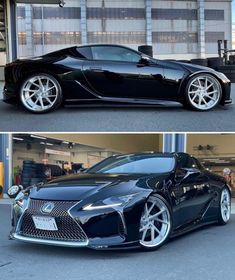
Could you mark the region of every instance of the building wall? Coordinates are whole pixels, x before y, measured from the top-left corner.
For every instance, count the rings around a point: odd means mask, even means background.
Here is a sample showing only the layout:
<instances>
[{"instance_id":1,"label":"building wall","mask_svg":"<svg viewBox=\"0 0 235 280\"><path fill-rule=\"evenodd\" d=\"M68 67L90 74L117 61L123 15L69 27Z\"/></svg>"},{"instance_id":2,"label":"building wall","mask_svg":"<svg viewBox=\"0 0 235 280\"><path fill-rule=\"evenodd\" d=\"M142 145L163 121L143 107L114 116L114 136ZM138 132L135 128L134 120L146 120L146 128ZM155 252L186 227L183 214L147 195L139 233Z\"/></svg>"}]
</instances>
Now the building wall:
<instances>
[{"instance_id":1,"label":"building wall","mask_svg":"<svg viewBox=\"0 0 235 280\"><path fill-rule=\"evenodd\" d=\"M4 0L0 0L0 66L5 64L6 62L6 32L5 15L5 2Z\"/></svg>"},{"instance_id":2,"label":"building wall","mask_svg":"<svg viewBox=\"0 0 235 280\"><path fill-rule=\"evenodd\" d=\"M235 157L235 134L188 134L187 137L187 152L196 156L203 157L213 157L217 156L222 157ZM200 151L195 148L200 145L205 146L209 144L215 148L211 151Z\"/></svg>"},{"instance_id":3,"label":"building wall","mask_svg":"<svg viewBox=\"0 0 235 280\"><path fill-rule=\"evenodd\" d=\"M19 4L17 12L18 42L18 56L39 55L57 49L83 43L117 43L130 46L136 49L147 42L146 24L147 20L146 5L147 3L151 5L151 13L150 24L147 28L152 28L151 37L153 48L154 56L160 58L174 58L183 59L217 55L217 40L222 39L228 39L230 46L232 41L231 12L231 0L211 1L205 1L205 8L204 12L203 25L198 21L198 5L199 1L138 0L121 0L117 1L107 0L67 0L64 8L62 9L54 5L29 5ZM201 54L198 41L198 30L200 26L203 27L205 38L206 47L205 54ZM81 18L81 3L86 2L86 18ZM86 34L82 37L81 35L82 31ZM85 26L81 24L85 21Z\"/></svg>"}]
</instances>

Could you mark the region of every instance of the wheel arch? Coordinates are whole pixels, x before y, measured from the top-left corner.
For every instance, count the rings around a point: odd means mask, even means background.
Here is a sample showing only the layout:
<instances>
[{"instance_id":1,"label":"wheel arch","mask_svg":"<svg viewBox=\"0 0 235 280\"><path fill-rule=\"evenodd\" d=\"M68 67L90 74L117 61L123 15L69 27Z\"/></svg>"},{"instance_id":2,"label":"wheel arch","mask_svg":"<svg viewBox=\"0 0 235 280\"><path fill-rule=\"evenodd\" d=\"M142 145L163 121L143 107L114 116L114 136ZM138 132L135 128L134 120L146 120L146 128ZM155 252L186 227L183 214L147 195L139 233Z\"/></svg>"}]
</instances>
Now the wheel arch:
<instances>
[{"instance_id":1,"label":"wheel arch","mask_svg":"<svg viewBox=\"0 0 235 280\"><path fill-rule=\"evenodd\" d=\"M220 104L222 104L225 97L224 91L225 93L225 87L221 79L218 75L217 76L215 71L215 73L207 71L205 71L201 70L203 71L198 71L186 76L183 80L180 87L179 92L180 100L183 101L185 100L185 91L188 84L189 80L198 75L203 74L207 74L213 76L215 78L216 78L220 85L222 90L222 94L221 99L219 103Z\"/></svg>"},{"instance_id":2,"label":"wheel arch","mask_svg":"<svg viewBox=\"0 0 235 280\"><path fill-rule=\"evenodd\" d=\"M32 69L29 68L29 65L24 65L26 66L23 66L17 74L18 74L17 80L18 80L17 86L18 90L19 90L26 79L34 75L39 74L46 74L50 75L57 80L60 85L62 89L62 91L64 91L64 87L63 82L59 74L55 73L52 69L44 67L47 65L41 65L41 66L37 68L35 67Z\"/></svg>"}]
</instances>

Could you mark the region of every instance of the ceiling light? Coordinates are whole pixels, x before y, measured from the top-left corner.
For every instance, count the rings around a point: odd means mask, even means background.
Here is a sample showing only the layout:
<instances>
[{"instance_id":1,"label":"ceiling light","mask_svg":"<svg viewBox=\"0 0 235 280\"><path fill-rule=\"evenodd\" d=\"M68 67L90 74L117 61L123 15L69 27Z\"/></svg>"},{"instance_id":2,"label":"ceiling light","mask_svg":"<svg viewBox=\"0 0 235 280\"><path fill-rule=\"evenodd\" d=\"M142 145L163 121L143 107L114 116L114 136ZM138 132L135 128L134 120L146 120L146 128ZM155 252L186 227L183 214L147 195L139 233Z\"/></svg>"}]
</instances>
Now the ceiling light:
<instances>
[{"instance_id":1,"label":"ceiling light","mask_svg":"<svg viewBox=\"0 0 235 280\"><path fill-rule=\"evenodd\" d=\"M30 137L39 139L43 139L44 140L48 138L46 138L41 136L35 135L30 135Z\"/></svg>"},{"instance_id":2,"label":"ceiling light","mask_svg":"<svg viewBox=\"0 0 235 280\"><path fill-rule=\"evenodd\" d=\"M44 143L49 146L53 146L53 144L51 143Z\"/></svg>"},{"instance_id":3,"label":"ceiling light","mask_svg":"<svg viewBox=\"0 0 235 280\"><path fill-rule=\"evenodd\" d=\"M14 140L24 141L24 139L22 138L17 137L13 137Z\"/></svg>"}]
</instances>

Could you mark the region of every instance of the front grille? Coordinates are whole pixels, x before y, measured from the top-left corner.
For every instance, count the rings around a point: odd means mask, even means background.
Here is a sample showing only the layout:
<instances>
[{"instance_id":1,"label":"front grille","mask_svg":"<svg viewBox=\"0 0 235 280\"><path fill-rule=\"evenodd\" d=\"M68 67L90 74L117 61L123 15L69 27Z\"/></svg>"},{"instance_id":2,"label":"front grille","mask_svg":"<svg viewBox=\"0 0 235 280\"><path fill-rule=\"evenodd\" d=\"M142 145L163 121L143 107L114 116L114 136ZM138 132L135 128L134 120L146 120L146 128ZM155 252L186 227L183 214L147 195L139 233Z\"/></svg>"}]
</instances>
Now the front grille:
<instances>
[{"instance_id":1,"label":"front grille","mask_svg":"<svg viewBox=\"0 0 235 280\"><path fill-rule=\"evenodd\" d=\"M54 205L55 205L53 209L50 214L45 214L40 211L41 207L48 201L39 200L35 200L31 199L28 209L23 214L20 232L21 235L27 237L45 239L49 240L68 241L83 242L87 241L87 237L85 233L79 224L69 215L68 210L78 202L76 201L53 201ZM58 229L57 231L43 230L36 228L33 221L32 216L45 216L54 217L57 225Z\"/></svg>"}]
</instances>

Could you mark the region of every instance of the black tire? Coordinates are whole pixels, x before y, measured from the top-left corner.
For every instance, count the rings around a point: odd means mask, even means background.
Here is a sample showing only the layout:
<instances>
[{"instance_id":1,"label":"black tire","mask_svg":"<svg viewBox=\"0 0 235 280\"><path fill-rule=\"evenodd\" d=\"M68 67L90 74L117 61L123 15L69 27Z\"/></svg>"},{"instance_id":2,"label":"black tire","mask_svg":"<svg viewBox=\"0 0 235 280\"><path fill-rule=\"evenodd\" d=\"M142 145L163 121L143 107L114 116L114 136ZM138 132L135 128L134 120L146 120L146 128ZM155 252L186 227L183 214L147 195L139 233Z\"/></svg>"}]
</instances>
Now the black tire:
<instances>
[{"instance_id":1,"label":"black tire","mask_svg":"<svg viewBox=\"0 0 235 280\"><path fill-rule=\"evenodd\" d=\"M208 64L207 59L191 59L191 63L194 64L203 66L207 66Z\"/></svg>"},{"instance_id":2,"label":"black tire","mask_svg":"<svg viewBox=\"0 0 235 280\"><path fill-rule=\"evenodd\" d=\"M15 198L20 192L22 190L20 186L16 185L13 186L9 189L7 193L10 198ZM15 188L15 193L13 194L10 192L11 188Z\"/></svg>"},{"instance_id":3,"label":"black tire","mask_svg":"<svg viewBox=\"0 0 235 280\"><path fill-rule=\"evenodd\" d=\"M34 164L34 161L30 160L24 160L23 162L23 166L25 164Z\"/></svg>"},{"instance_id":4,"label":"black tire","mask_svg":"<svg viewBox=\"0 0 235 280\"><path fill-rule=\"evenodd\" d=\"M165 244L167 242L171 235L173 222L172 219L172 211L170 206L168 202L160 195L158 194L154 194L156 195L151 195L146 202L143 211L140 222L140 245L142 250L149 251L155 250L159 248ZM154 221L152 222L148 222L146 221L147 226L142 224L144 221L143 222L144 217L146 217L145 213L146 205L149 206L147 205L153 205L153 203L156 203L154 207L151 210L151 206L147 209L151 211L149 211L149 217L153 216L154 215L158 217L165 222L161 224L160 222L153 219ZM145 237L152 239L152 236L150 237L148 232L150 229L150 235L152 235L152 228L156 228L157 226L159 235L155 237L155 234L154 237L156 241L156 244L154 244L148 243L152 241L146 241L142 239L144 234L145 234ZM142 233L141 232L144 226L146 228L150 223L154 223L152 227L151 224L146 233ZM165 210L162 214L158 214L160 210L165 209ZM158 241L159 237L163 239ZM167 225L164 223L168 223ZM159 206L160 204L161 208Z\"/></svg>"},{"instance_id":5,"label":"black tire","mask_svg":"<svg viewBox=\"0 0 235 280\"><path fill-rule=\"evenodd\" d=\"M235 82L235 65L227 65L223 66L219 66L217 69L217 71L222 72L232 83Z\"/></svg>"},{"instance_id":6,"label":"black tire","mask_svg":"<svg viewBox=\"0 0 235 280\"><path fill-rule=\"evenodd\" d=\"M223 58L217 57L210 57L212 58L207 58L208 63L208 67L210 67L214 69L217 69L217 67L225 65L224 64Z\"/></svg>"},{"instance_id":7,"label":"black tire","mask_svg":"<svg viewBox=\"0 0 235 280\"><path fill-rule=\"evenodd\" d=\"M152 46L148 45L142 45L138 47L138 51L140 51L142 53L152 57L153 55L153 53Z\"/></svg>"},{"instance_id":8,"label":"black tire","mask_svg":"<svg viewBox=\"0 0 235 280\"><path fill-rule=\"evenodd\" d=\"M24 109L32 113L39 114L47 113L55 110L59 107L60 107L63 101L63 97L62 90L61 86L57 79L53 76L49 74L45 73L34 73L36 74L30 76L25 79L21 86L20 91L20 100L22 105ZM24 96L25 92L24 94L25 91L23 90L29 81L30 80L34 78L36 79L38 77L45 77L41 79L43 80L44 79L50 79L50 80L54 87L56 96L52 103L52 105L46 105L51 107L49 107L44 109L33 109L31 105L27 102L27 98ZM45 97L41 97L45 100L47 98ZM50 104L49 101L48 104Z\"/></svg>"},{"instance_id":9,"label":"black tire","mask_svg":"<svg viewBox=\"0 0 235 280\"><path fill-rule=\"evenodd\" d=\"M215 77L210 74L206 73L202 73L194 76L190 78L186 86L185 91L185 98L183 102L182 101L183 106L192 110L199 111L208 111L212 109L218 105L222 97L222 89L220 83ZM217 87L218 93L217 99L212 103L211 107L197 107L192 101L190 97L190 91L191 83L196 79L202 77L207 78L214 82L215 86Z\"/></svg>"},{"instance_id":10,"label":"black tire","mask_svg":"<svg viewBox=\"0 0 235 280\"><path fill-rule=\"evenodd\" d=\"M226 187L224 187L221 191L219 198L219 202L218 217L218 224L221 225L226 225L228 223L229 219L227 220L226 221L224 217L223 219L222 210L221 211L222 206L221 203L223 191L227 192L227 193L229 196L229 217L230 219L231 211L231 194L228 188Z\"/></svg>"}]
</instances>

